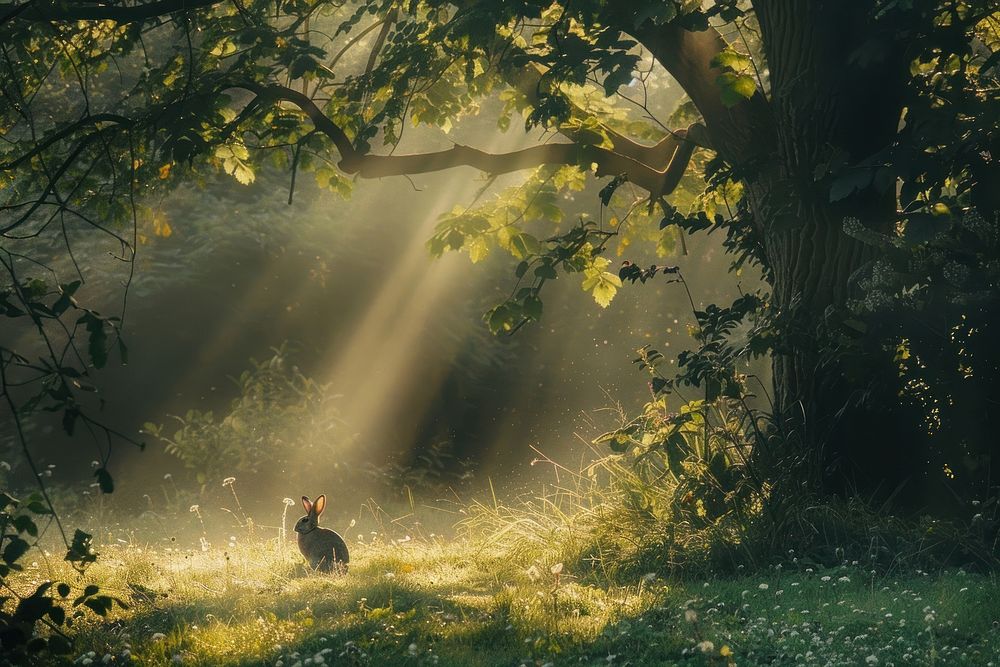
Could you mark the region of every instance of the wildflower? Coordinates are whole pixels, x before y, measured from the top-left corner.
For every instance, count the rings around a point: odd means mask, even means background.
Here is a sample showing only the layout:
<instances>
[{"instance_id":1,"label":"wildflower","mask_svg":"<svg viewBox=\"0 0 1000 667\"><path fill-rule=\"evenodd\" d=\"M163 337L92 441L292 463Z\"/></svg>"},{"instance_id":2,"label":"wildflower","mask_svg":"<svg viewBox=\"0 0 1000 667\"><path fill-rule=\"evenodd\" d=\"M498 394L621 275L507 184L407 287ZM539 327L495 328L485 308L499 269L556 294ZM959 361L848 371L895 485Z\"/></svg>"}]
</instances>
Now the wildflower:
<instances>
[{"instance_id":1,"label":"wildflower","mask_svg":"<svg viewBox=\"0 0 1000 667\"><path fill-rule=\"evenodd\" d=\"M152 635L151 639L154 641L160 641L164 640L166 637L165 633L157 632Z\"/></svg>"},{"instance_id":2,"label":"wildflower","mask_svg":"<svg viewBox=\"0 0 1000 667\"><path fill-rule=\"evenodd\" d=\"M714 643L708 640L705 640L696 645L695 647L703 653L709 653L714 651Z\"/></svg>"},{"instance_id":3,"label":"wildflower","mask_svg":"<svg viewBox=\"0 0 1000 667\"><path fill-rule=\"evenodd\" d=\"M698 619L698 615L696 611L692 609L687 609L684 615L685 621L689 623L695 623Z\"/></svg>"},{"instance_id":4,"label":"wildflower","mask_svg":"<svg viewBox=\"0 0 1000 667\"><path fill-rule=\"evenodd\" d=\"M295 504L295 501L292 499L287 497L283 499L283 504L287 506L291 506Z\"/></svg>"},{"instance_id":5,"label":"wildflower","mask_svg":"<svg viewBox=\"0 0 1000 667\"><path fill-rule=\"evenodd\" d=\"M535 565L531 565L526 571L527 575L532 582L538 581L541 577L541 574L539 570Z\"/></svg>"},{"instance_id":6,"label":"wildflower","mask_svg":"<svg viewBox=\"0 0 1000 667\"><path fill-rule=\"evenodd\" d=\"M731 649L728 645L723 645L719 651L720 656L725 657L729 657L733 655L733 651Z\"/></svg>"},{"instance_id":7,"label":"wildflower","mask_svg":"<svg viewBox=\"0 0 1000 667\"><path fill-rule=\"evenodd\" d=\"M553 575L558 575L562 572L563 568L563 563L561 562L551 566L550 571Z\"/></svg>"},{"instance_id":8,"label":"wildflower","mask_svg":"<svg viewBox=\"0 0 1000 667\"><path fill-rule=\"evenodd\" d=\"M411 643L408 648L408 652L410 656L416 656L418 651L418 648L416 643Z\"/></svg>"},{"instance_id":9,"label":"wildflower","mask_svg":"<svg viewBox=\"0 0 1000 667\"><path fill-rule=\"evenodd\" d=\"M877 665L879 661L877 657L873 654L868 656L865 659L866 664L871 665Z\"/></svg>"},{"instance_id":10,"label":"wildflower","mask_svg":"<svg viewBox=\"0 0 1000 667\"><path fill-rule=\"evenodd\" d=\"M236 479L235 477L228 477L223 480L222 484L224 487L229 486L233 486L231 485L235 483Z\"/></svg>"},{"instance_id":11,"label":"wildflower","mask_svg":"<svg viewBox=\"0 0 1000 667\"><path fill-rule=\"evenodd\" d=\"M769 585L766 583L760 583L758 587L760 591L761 590L763 591L769 589Z\"/></svg>"}]
</instances>

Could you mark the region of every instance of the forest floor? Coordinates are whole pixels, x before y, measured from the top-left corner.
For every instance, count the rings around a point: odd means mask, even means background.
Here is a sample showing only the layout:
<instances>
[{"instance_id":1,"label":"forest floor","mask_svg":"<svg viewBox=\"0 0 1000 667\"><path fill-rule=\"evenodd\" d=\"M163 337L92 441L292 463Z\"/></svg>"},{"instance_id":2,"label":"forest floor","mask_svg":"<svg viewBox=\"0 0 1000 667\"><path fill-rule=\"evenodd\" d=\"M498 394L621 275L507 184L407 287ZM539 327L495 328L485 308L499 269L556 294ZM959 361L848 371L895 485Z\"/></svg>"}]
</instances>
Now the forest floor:
<instances>
[{"instance_id":1,"label":"forest floor","mask_svg":"<svg viewBox=\"0 0 1000 667\"><path fill-rule=\"evenodd\" d=\"M701 580L663 579L650 574L631 583L618 583L553 562L524 562L498 549L496 540L431 538L354 544L349 575L337 576L307 572L292 542L274 540L194 551L143 548L125 544L108 548L77 584L95 583L129 604L103 619L92 617L79 626L74 652L66 661L81 664L273 665L280 667L315 665L765 665L1000 665L1000 583L996 578L959 571L876 575L852 563L833 569L779 568L740 577ZM54 576L70 582L72 571L49 571L37 564L25 570L24 584Z\"/></svg>"}]
</instances>

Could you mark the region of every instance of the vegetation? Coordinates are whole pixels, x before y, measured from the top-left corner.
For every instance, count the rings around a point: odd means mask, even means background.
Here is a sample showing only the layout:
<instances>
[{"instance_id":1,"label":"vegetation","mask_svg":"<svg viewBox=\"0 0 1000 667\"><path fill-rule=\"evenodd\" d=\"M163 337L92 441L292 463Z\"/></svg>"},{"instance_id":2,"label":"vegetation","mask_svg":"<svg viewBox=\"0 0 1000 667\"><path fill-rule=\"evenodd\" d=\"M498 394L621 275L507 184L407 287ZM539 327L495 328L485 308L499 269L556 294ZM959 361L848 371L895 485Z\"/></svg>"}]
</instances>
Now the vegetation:
<instances>
[{"instance_id":1,"label":"vegetation","mask_svg":"<svg viewBox=\"0 0 1000 667\"><path fill-rule=\"evenodd\" d=\"M904 486L947 486L941 459L972 495L986 493L992 440L949 406L989 421L997 362L988 345L997 300L995 276L997 210L993 136L997 96L997 21L987 2L883 2L867 5L649 1L640 5L464 2L240 3L206 0L192 4L157 2L125 7L67 7L44 3L5 6L3 26L11 85L5 88L3 170L7 181L3 238L11 251L71 218L114 237L126 262L135 249L115 225L139 219L142 197L217 168L250 185L263 162L289 169L293 177L304 169L340 193L351 189L344 174L376 179L470 165L492 176L535 167L535 178L496 204L457 210L443 219L430 249L465 249L476 262L498 245L519 260L517 289L486 316L494 331L513 331L542 314L542 287L562 271L582 274L582 287L607 306L631 269L615 274L603 253L614 240L625 248L645 225L683 232L724 229L736 265L759 265L768 283L752 310L758 325L746 354L773 355L773 413L793 428L784 453L805 462L793 474L842 494L851 488L888 497ZM505 102L497 123L507 129L513 114L564 139L496 155L466 146L406 155L395 154L408 123L444 128L480 109L492 95ZM602 215L540 238L531 225L561 218L557 195L573 191L587 173L613 177L601 192ZM13 290L4 302L9 314L28 313L44 292L71 300L74 283L44 286L23 273L11 256L7 267ZM79 322L88 326L93 364L103 365L117 322L89 312ZM666 122L658 120L665 74L677 81L688 98ZM914 345L933 378L904 367L902 408L897 351ZM42 373L13 364L36 381L62 382L64 363ZM929 455L902 457L895 443L916 440ZM934 438L945 421L957 428L955 448ZM62 302L32 314L46 321L67 313ZM699 197L682 196L677 189L693 163L692 186ZM892 296L897 294L910 315L901 331ZM707 387L734 382L727 367ZM69 424L79 408L66 404Z\"/></svg>"},{"instance_id":2,"label":"vegetation","mask_svg":"<svg viewBox=\"0 0 1000 667\"><path fill-rule=\"evenodd\" d=\"M68 651L67 626L93 647L77 661L218 661L235 645L248 650L232 661L391 662L472 662L472 647L489 643L501 662L700 660L708 664L980 661L999 649L986 629L997 620L994 579L951 572L925 582L920 569L958 565L988 572L997 566L1000 355L994 342L1000 317L1000 192L996 130L1000 105L1000 15L987 0L772 1L506 2L467 0L154 0L129 4L16 0L0 5L0 310L8 323L0 339L3 440L23 461L0 515L1 642L9 652ZM426 244L432 256L460 250L475 264L502 253L513 266L512 286L483 317L489 332L510 336L542 318L554 280L572 278L603 309L628 285L668 284L690 302L692 348L668 359L656 343L640 347L634 363L648 376L649 400L641 409L618 410L615 425L593 440L595 462L574 473L543 457L573 484L521 506L463 505L465 538L450 543L429 535L403 543L365 541L350 579L303 579L283 541L266 542L239 501L233 481L319 461L295 483L355 483L361 470L413 506L411 487L464 477L430 441L422 465L392 467L369 459L330 387L289 364L285 347L237 378L238 395L224 411L193 407L164 426L154 414L141 435L118 429L105 411L96 371L128 360L127 322L139 243L172 236L172 226L149 204L169 192L230 175L241 188L287 180L287 202L302 194L302 176L345 198L361 179L405 178L461 167L486 174L477 196L441 215ZM169 496L179 516L200 522L199 551L156 549L64 527L42 468L33 445L46 437L46 415L56 415L65 436L92 444L95 493L116 491L110 466L115 448L160 443L192 476ZM718 233L736 274L759 273L762 281L730 303L697 306L682 268L667 262L697 232ZM218 478L237 503L229 512L246 535L222 555L213 550L199 502L218 494ZM96 256L110 256L125 270L95 304L81 295ZM461 126L485 118L501 133L523 122L525 138L458 144ZM56 552L42 516L63 544L66 565L25 566L32 546ZM211 260L204 246L173 266ZM770 361L770 378L752 370L755 359ZM69 579L74 569L83 588L40 581ZM226 603L238 609L228 622L219 619Z\"/></svg>"},{"instance_id":3,"label":"vegetation","mask_svg":"<svg viewBox=\"0 0 1000 667\"><path fill-rule=\"evenodd\" d=\"M430 532L441 516L430 510L398 521L369 507L350 530L352 565L349 577L310 574L290 542L232 536L228 548L180 548L167 533L155 545L130 544L124 540L108 546L83 580L125 599L129 607L113 611L107 622L79 625L75 649L64 662L76 664L302 665L311 664L431 665L520 664L888 665L987 664L1000 650L994 626L1000 617L995 578L958 570L929 573L918 569L878 568L841 557L833 567L808 562L790 551L773 567L729 576L665 578L651 572L632 574L605 572L619 562L617 553L580 559L575 545L595 538L573 521L564 502L542 514L488 503L479 508L456 537ZM20 585L65 573L59 564L40 561L29 566ZM606 533L608 546L627 537ZM499 514L514 520L493 523Z\"/></svg>"}]
</instances>

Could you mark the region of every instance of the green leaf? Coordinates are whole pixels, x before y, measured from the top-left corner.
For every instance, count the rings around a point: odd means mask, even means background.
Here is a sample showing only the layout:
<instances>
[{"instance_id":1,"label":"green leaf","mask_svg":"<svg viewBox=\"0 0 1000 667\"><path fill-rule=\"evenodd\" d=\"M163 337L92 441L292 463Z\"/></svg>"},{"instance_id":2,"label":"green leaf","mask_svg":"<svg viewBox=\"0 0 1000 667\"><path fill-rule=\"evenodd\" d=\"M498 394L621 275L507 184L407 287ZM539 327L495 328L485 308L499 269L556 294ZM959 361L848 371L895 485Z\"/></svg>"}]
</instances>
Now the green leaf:
<instances>
[{"instance_id":1,"label":"green leaf","mask_svg":"<svg viewBox=\"0 0 1000 667\"><path fill-rule=\"evenodd\" d=\"M311 56L303 54L293 60L289 68L288 72L291 79L296 79L301 77L308 73L316 70L318 64L316 60Z\"/></svg>"},{"instance_id":2,"label":"green leaf","mask_svg":"<svg viewBox=\"0 0 1000 667\"><path fill-rule=\"evenodd\" d=\"M725 72L717 77L716 82L720 89L721 100L726 107L732 107L753 96L756 89L756 85L753 78L747 75L742 75L731 72Z\"/></svg>"},{"instance_id":3,"label":"green leaf","mask_svg":"<svg viewBox=\"0 0 1000 667\"><path fill-rule=\"evenodd\" d=\"M874 174L874 170L867 167L849 167L842 173L831 183L829 198L830 202L836 202L846 198L856 191L860 191L865 189L871 185Z\"/></svg>"},{"instance_id":4,"label":"green leaf","mask_svg":"<svg viewBox=\"0 0 1000 667\"><path fill-rule=\"evenodd\" d=\"M79 322L84 324L89 335L88 340L88 352L93 365L97 368L103 368L107 361L107 335L105 331L104 321L99 317L93 313L87 312L80 318Z\"/></svg>"},{"instance_id":5,"label":"green leaf","mask_svg":"<svg viewBox=\"0 0 1000 667\"><path fill-rule=\"evenodd\" d=\"M69 548L65 557L65 560L78 565L86 565L96 561L97 556L92 547L92 536L79 529L76 529ZM83 598L94 593L86 593L92 586L88 586L84 593Z\"/></svg>"},{"instance_id":6,"label":"green leaf","mask_svg":"<svg viewBox=\"0 0 1000 667\"><path fill-rule=\"evenodd\" d=\"M606 185L600 190L599 195L600 200L603 206L608 206L613 195L617 188L628 180L628 175L623 173L616 176Z\"/></svg>"},{"instance_id":7,"label":"green leaf","mask_svg":"<svg viewBox=\"0 0 1000 667\"><path fill-rule=\"evenodd\" d=\"M538 320L541 318L543 309L543 303L537 296L532 295L525 298L522 304L522 308L524 316L533 320Z\"/></svg>"},{"instance_id":8,"label":"green leaf","mask_svg":"<svg viewBox=\"0 0 1000 667\"><path fill-rule=\"evenodd\" d=\"M751 63L750 57L744 54L738 52L729 47L720 52L713 57L710 63L711 67L738 72L745 70Z\"/></svg>"},{"instance_id":9,"label":"green leaf","mask_svg":"<svg viewBox=\"0 0 1000 667\"><path fill-rule=\"evenodd\" d=\"M109 494L113 493L114 489L114 483L112 477L105 467L101 467L96 470L94 474L97 478L100 490L104 493Z\"/></svg>"},{"instance_id":10,"label":"green leaf","mask_svg":"<svg viewBox=\"0 0 1000 667\"><path fill-rule=\"evenodd\" d=\"M495 334L511 330L514 324L514 314L509 304L501 304L488 312L485 317L491 332Z\"/></svg>"},{"instance_id":11,"label":"green leaf","mask_svg":"<svg viewBox=\"0 0 1000 667\"><path fill-rule=\"evenodd\" d=\"M3 561L9 565L16 563L27 551L30 547L28 542L16 536L9 536L7 545L3 551Z\"/></svg>"},{"instance_id":12,"label":"green leaf","mask_svg":"<svg viewBox=\"0 0 1000 667\"><path fill-rule=\"evenodd\" d=\"M538 239L531 235L526 233L519 233L510 238L510 250L513 255L519 259L524 259L539 252L541 247Z\"/></svg>"},{"instance_id":13,"label":"green leaf","mask_svg":"<svg viewBox=\"0 0 1000 667\"><path fill-rule=\"evenodd\" d=\"M603 270L611 263L606 258L598 257L593 259L591 265L584 270L585 277L582 283L582 289L592 293L595 300L602 308L606 308L611 302L617 292L618 288L622 287L622 282L619 276Z\"/></svg>"},{"instance_id":14,"label":"green leaf","mask_svg":"<svg viewBox=\"0 0 1000 667\"><path fill-rule=\"evenodd\" d=\"M15 527L19 533L26 533L34 537L38 535L38 530L37 526L30 516L22 514L14 518L13 522Z\"/></svg>"}]
</instances>

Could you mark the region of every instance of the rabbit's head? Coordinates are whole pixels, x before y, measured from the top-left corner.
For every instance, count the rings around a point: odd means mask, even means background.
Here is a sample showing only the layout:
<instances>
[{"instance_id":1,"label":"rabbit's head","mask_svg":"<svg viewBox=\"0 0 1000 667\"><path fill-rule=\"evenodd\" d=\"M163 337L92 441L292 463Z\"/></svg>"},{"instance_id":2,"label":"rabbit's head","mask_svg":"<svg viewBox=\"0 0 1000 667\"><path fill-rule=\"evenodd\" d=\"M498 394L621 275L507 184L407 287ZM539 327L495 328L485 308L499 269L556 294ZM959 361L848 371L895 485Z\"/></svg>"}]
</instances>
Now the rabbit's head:
<instances>
[{"instance_id":1,"label":"rabbit's head","mask_svg":"<svg viewBox=\"0 0 1000 667\"><path fill-rule=\"evenodd\" d=\"M325 495L321 495L312 503L307 496L302 496L301 500L307 515L300 518L295 525L294 530L299 533L307 533L317 528L319 517L325 509Z\"/></svg>"}]
</instances>

